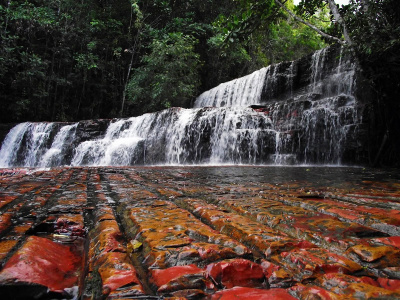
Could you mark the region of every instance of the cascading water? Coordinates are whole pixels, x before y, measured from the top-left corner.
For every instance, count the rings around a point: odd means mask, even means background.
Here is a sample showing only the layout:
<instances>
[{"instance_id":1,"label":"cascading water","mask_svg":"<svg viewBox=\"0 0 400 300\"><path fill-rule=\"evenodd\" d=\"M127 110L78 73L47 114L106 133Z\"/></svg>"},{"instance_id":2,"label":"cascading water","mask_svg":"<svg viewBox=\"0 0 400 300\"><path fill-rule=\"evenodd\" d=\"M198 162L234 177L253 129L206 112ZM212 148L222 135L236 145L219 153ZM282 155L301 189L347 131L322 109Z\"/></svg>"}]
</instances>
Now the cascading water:
<instances>
[{"instance_id":1,"label":"cascading water","mask_svg":"<svg viewBox=\"0 0 400 300\"><path fill-rule=\"evenodd\" d=\"M57 166L62 165L63 159L66 155L65 151L67 147L65 147L68 143L72 143L75 137L75 134L78 123L72 125L68 125L61 127L59 131L55 137L51 145L50 149L47 150L41 158L38 165L41 167L46 167Z\"/></svg>"},{"instance_id":2,"label":"cascading water","mask_svg":"<svg viewBox=\"0 0 400 300\"><path fill-rule=\"evenodd\" d=\"M256 71L249 75L221 84L217 87L205 92L198 97L193 108L206 107L241 106L246 106L259 103L265 79L269 75L271 67L270 66L257 71Z\"/></svg>"},{"instance_id":3,"label":"cascading water","mask_svg":"<svg viewBox=\"0 0 400 300\"><path fill-rule=\"evenodd\" d=\"M339 50L331 47L321 50L302 60L269 66L244 77L220 85L204 93L197 98L193 109L172 108L162 111L128 119L102 121L108 130L101 129L97 123L87 125L84 121L73 124L45 123L22 123L13 128L4 140L0 153L0 167L24 166L31 167L50 167L60 165L94 165L176 164L284 164L307 163L340 164L344 156L353 157L361 146L357 139L362 120L354 94L355 68L350 59Z\"/></svg>"}]
</instances>

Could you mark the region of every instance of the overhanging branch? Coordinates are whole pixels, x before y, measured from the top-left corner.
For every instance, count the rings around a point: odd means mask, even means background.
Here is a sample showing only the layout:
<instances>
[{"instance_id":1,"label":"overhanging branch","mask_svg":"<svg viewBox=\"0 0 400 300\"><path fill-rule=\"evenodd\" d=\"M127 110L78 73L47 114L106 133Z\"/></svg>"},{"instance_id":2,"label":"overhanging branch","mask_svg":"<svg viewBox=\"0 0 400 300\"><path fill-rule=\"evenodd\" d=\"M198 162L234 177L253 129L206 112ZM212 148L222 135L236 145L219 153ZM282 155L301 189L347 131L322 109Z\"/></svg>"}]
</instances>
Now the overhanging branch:
<instances>
[{"instance_id":1,"label":"overhanging branch","mask_svg":"<svg viewBox=\"0 0 400 300\"><path fill-rule=\"evenodd\" d=\"M303 23L304 24L312 29L318 33L325 38L337 42L341 44L346 44L346 42L336 37L330 35L324 32L317 27L299 17L293 12L289 9L281 2L279 0L275 0L275 4L276 3L288 13L289 13L290 16L299 22Z\"/></svg>"}]
</instances>

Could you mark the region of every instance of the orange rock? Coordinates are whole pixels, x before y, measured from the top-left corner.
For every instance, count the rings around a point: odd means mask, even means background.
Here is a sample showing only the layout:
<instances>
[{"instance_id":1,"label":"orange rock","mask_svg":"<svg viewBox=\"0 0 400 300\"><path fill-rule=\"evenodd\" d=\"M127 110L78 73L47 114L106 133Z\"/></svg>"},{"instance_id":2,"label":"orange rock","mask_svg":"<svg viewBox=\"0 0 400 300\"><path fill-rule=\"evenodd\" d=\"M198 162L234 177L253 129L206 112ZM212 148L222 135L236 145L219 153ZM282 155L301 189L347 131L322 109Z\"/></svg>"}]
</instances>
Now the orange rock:
<instances>
[{"instance_id":1,"label":"orange rock","mask_svg":"<svg viewBox=\"0 0 400 300\"><path fill-rule=\"evenodd\" d=\"M364 262L369 263L375 267L379 266L380 268L385 267L395 267L400 266L400 250L394 247L386 245L382 245L369 243L370 244L360 244L352 247L348 249L347 253L349 256L354 255L359 259Z\"/></svg>"},{"instance_id":2,"label":"orange rock","mask_svg":"<svg viewBox=\"0 0 400 300\"><path fill-rule=\"evenodd\" d=\"M15 200L18 196L14 195L0 194L0 209L7 204L10 203Z\"/></svg>"},{"instance_id":3,"label":"orange rock","mask_svg":"<svg viewBox=\"0 0 400 300\"><path fill-rule=\"evenodd\" d=\"M33 223L32 221L27 221L23 223L25 224L21 224L14 227L13 230L12 234L15 234L16 236L24 234L27 231L32 227Z\"/></svg>"},{"instance_id":4,"label":"orange rock","mask_svg":"<svg viewBox=\"0 0 400 300\"><path fill-rule=\"evenodd\" d=\"M0 260L2 260L16 244L19 241L13 240L3 240L5 241L0 241Z\"/></svg>"},{"instance_id":5,"label":"orange rock","mask_svg":"<svg viewBox=\"0 0 400 300\"><path fill-rule=\"evenodd\" d=\"M121 241L122 236L120 232L118 224L115 220L104 220L98 224L96 229L99 233L96 239L99 242L97 246L100 252L101 253L105 253L117 251L122 252L127 252Z\"/></svg>"}]
</instances>

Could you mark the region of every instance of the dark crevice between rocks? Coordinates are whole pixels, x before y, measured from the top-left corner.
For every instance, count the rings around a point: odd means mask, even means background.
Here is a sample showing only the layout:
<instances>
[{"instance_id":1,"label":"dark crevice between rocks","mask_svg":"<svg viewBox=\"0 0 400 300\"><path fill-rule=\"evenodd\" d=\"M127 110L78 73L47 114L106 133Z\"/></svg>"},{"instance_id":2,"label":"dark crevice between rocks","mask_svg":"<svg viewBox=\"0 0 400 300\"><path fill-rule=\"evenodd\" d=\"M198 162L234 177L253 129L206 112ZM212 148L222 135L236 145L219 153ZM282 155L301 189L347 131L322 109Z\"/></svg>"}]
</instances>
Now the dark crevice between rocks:
<instances>
[{"instance_id":1,"label":"dark crevice between rocks","mask_svg":"<svg viewBox=\"0 0 400 300\"><path fill-rule=\"evenodd\" d=\"M143 296L142 300L143 299L161 299L155 295L155 291L152 290L148 281L149 275L142 262L143 262L144 258L138 253L129 251L128 245L130 241L135 239L135 233L125 228L134 228L134 224L128 224L131 222L129 218L127 209L125 204L120 201L121 200L117 193L111 188L110 182L106 177L105 179L105 174L99 172L102 184L105 189L104 193L114 201L114 203L109 204L112 209L117 223L120 231L123 237L123 242L127 247L128 251L128 255L135 269L137 276L141 283L144 291L148 296ZM125 174L123 174L130 182L132 180ZM138 300L140 296L135 295L134 298Z\"/></svg>"},{"instance_id":2,"label":"dark crevice between rocks","mask_svg":"<svg viewBox=\"0 0 400 300\"><path fill-rule=\"evenodd\" d=\"M83 299L90 299L92 295L96 295L95 291L99 289L101 290L100 286L101 282L100 276L95 277L95 275L89 276L89 259L90 235L88 234L85 241L84 250L85 257L84 258L85 263L84 265L85 267L83 273L83 281L81 293ZM94 212L96 205L96 199L94 191L94 187L91 180L87 180L87 200L86 207L84 215L84 219L85 227L89 234L93 229L95 224L94 217ZM89 169L88 178L91 178L93 171L92 169Z\"/></svg>"}]
</instances>

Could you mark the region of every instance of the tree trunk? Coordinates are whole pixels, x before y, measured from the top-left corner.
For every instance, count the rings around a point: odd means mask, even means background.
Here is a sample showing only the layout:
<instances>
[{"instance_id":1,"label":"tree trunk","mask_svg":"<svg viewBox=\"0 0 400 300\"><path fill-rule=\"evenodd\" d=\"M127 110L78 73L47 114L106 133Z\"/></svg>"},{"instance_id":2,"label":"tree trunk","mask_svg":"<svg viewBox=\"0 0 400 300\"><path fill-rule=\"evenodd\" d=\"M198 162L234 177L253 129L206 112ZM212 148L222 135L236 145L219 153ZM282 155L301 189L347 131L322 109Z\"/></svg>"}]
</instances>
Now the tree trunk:
<instances>
[{"instance_id":1,"label":"tree trunk","mask_svg":"<svg viewBox=\"0 0 400 300\"><path fill-rule=\"evenodd\" d=\"M336 4L334 0L326 0L328 3L330 9L334 17L337 21L343 28L343 35L347 44L350 45L352 45L352 41L347 31L347 29L344 21L339 12Z\"/></svg>"}]
</instances>

